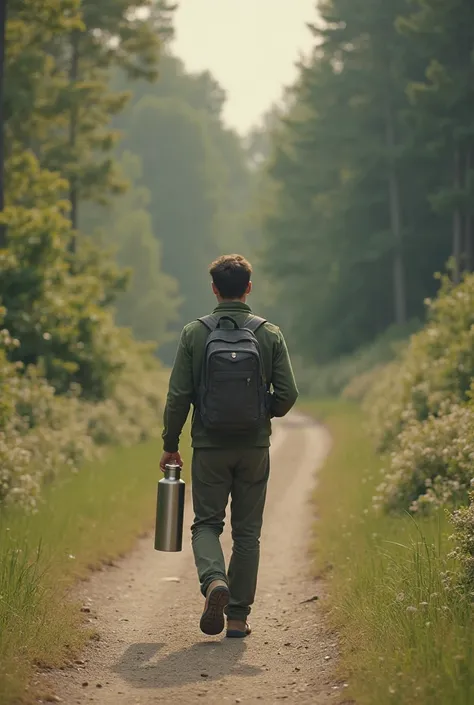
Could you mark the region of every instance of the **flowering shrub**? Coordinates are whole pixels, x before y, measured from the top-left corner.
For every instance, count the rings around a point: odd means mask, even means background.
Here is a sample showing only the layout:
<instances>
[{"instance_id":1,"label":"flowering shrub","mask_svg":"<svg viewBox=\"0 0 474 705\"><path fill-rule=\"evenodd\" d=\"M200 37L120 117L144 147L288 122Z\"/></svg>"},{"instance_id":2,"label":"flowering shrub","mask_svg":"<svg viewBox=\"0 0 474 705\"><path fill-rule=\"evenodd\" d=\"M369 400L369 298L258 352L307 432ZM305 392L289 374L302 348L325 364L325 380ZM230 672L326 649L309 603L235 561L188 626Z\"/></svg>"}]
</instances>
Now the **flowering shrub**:
<instances>
[{"instance_id":1,"label":"flowering shrub","mask_svg":"<svg viewBox=\"0 0 474 705\"><path fill-rule=\"evenodd\" d=\"M119 377L112 396L103 402L87 405L88 432L96 444L102 445L107 444L133 445L159 433L159 423L164 405L164 400L167 384L167 374L155 358L151 356L145 345L141 346L134 342L133 348L128 350L123 369Z\"/></svg>"},{"instance_id":2,"label":"flowering shrub","mask_svg":"<svg viewBox=\"0 0 474 705\"><path fill-rule=\"evenodd\" d=\"M22 373L22 364L7 361L6 350L19 344L4 329L0 334L0 385L2 392L0 403L0 503L19 503L26 507L34 507L40 495L42 486L67 467L76 472L84 461L98 455L102 446L109 444L130 445L157 434L159 414L162 408L165 373L147 350L134 345L127 350L127 359L112 396L103 402L93 403L80 398L78 389L72 389L67 395L59 396L48 382L38 374L38 370L32 366Z\"/></svg>"},{"instance_id":3,"label":"flowering shrub","mask_svg":"<svg viewBox=\"0 0 474 705\"><path fill-rule=\"evenodd\" d=\"M445 279L437 299L429 304L429 320L424 329L412 337L410 344L398 360L375 374L375 381L364 401L379 450L389 452L388 465L373 500L375 505L391 509L407 509L414 513L426 512L433 507L450 507L468 504L451 513L456 545L453 555L457 558L463 570L463 581L472 590L474 586L474 462L474 275L470 274L455 288Z\"/></svg>"},{"instance_id":4,"label":"flowering shrub","mask_svg":"<svg viewBox=\"0 0 474 705\"><path fill-rule=\"evenodd\" d=\"M384 505L391 509L406 508L413 512L425 511L434 506L447 506L467 500L467 494L474 477L474 408L471 402L469 405L457 405L452 407L448 413L437 417L431 416L423 422L415 420L404 428L399 437L396 449L391 453L389 466L379 487L374 501L376 505Z\"/></svg>"},{"instance_id":5,"label":"flowering shrub","mask_svg":"<svg viewBox=\"0 0 474 705\"><path fill-rule=\"evenodd\" d=\"M453 538L457 544L452 554L460 561L464 571L465 582L470 589L474 590L474 491L470 493L470 502L468 506L458 509L450 516L455 529Z\"/></svg>"},{"instance_id":6,"label":"flowering shrub","mask_svg":"<svg viewBox=\"0 0 474 705\"><path fill-rule=\"evenodd\" d=\"M424 329L412 337L409 347L403 353L399 361L386 367L368 395L365 404L372 421L372 427L379 450L386 451L397 445L399 435L405 427L415 421L423 421L430 416L439 416L447 413L452 406L466 401L474 374L474 275L468 275L459 286L455 287L445 278L439 296L432 302L428 302L429 312L428 322Z\"/></svg>"}]
</instances>

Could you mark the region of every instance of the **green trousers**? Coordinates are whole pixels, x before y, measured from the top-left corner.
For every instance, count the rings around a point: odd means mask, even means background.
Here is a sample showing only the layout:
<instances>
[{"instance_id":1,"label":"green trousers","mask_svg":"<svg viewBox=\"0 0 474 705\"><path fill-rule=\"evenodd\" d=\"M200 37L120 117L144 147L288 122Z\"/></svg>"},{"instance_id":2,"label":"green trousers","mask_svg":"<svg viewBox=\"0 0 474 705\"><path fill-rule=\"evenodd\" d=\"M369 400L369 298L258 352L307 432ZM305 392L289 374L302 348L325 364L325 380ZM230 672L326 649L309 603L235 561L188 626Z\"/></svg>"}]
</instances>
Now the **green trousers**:
<instances>
[{"instance_id":1,"label":"green trousers","mask_svg":"<svg viewBox=\"0 0 474 705\"><path fill-rule=\"evenodd\" d=\"M253 604L256 590L260 547L260 538L269 472L269 448L219 449L199 449L194 450L192 466L192 487L195 518L192 528L192 545L202 592L204 596L212 581L219 579L229 583L230 599L226 614L230 619L245 620ZM231 522L233 545L232 555L227 572L220 542L229 495L231 499Z\"/></svg>"}]
</instances>

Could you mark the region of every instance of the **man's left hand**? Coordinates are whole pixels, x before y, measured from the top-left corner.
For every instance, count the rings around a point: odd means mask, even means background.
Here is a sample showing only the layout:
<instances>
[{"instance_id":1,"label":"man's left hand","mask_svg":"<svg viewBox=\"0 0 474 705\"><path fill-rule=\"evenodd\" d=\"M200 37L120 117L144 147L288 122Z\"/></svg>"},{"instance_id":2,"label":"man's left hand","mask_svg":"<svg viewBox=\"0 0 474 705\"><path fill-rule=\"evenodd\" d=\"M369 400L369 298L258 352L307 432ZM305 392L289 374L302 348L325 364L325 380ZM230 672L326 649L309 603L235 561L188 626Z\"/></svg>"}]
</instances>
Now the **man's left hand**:
<instances>
[{"instance_id":1,"label":"man's left hand","mask_svg":"<svg viewBox=\"0 0 474 705\"><path fill-rule=\"evenodd\" d=\"M160 463L160 467L163 472L165 471L165 466L168 464L173 463L177 464L182 467L183 463L179 451L172 453L168 452L164 452L161 458Z\"/></svg>"}]
</instances>

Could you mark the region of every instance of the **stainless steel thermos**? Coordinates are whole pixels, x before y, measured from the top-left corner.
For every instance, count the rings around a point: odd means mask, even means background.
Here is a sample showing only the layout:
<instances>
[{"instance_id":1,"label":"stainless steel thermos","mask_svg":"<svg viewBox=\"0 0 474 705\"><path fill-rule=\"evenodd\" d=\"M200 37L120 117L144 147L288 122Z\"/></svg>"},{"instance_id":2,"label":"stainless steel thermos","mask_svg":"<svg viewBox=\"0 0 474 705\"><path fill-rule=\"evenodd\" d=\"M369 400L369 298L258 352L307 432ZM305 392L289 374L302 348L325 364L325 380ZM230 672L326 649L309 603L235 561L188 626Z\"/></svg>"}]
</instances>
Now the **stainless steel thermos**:
<instances>
[{"instance_id":1,"label":"stainless steel thermos","mask_svg":"<svg viewBox=\"0 0 474 705\"><path fill-rule=\"evenodd\" d=\"M166 464L164 476L158 483L156 520L155 529L155 546L156 551L173 552L178 552L182 550L183 523L185 498L185 483L180 478L181 467L176 464Z\"/></svg>"}]
</instances>

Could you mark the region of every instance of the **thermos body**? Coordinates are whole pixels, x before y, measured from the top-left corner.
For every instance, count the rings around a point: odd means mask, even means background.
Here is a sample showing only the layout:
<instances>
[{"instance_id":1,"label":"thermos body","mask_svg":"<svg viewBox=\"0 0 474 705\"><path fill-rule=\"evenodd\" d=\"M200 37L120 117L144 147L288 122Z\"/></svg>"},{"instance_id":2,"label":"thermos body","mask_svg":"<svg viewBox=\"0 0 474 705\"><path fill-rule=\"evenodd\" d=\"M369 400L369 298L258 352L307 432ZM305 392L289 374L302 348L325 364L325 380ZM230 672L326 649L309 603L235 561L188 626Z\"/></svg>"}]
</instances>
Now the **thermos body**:
<instances>
[{"instance_id":1,"label":"thermos body","mask_svg":"<svg viewBox=\"0 0 474 705\"><path fill-rule=\"evenodd\" d=\"M155 550L166 552L178 552L182 550L183 525L185 498L185 483L180 478L180 465L166 465L164 478L159 481L157 493L157 507L155 531Z\"/></svg>"}]
</instances>

